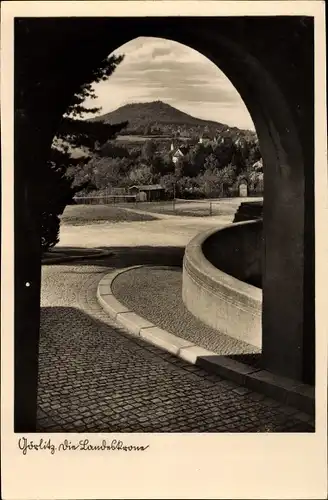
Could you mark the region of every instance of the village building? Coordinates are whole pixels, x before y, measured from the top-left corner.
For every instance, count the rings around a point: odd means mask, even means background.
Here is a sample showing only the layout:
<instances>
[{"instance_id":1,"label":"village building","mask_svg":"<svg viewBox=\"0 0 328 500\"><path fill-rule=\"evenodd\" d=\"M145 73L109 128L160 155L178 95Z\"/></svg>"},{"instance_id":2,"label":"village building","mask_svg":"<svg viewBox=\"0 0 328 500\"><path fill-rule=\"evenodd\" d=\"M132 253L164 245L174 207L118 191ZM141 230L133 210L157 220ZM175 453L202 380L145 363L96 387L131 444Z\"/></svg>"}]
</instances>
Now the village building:
<instances>
[{"instance_id":1,"label":"village building","mask_svg":"<svg viewBox=\"0 0 328 500\"><path fill-rule=\"evenodd\" d=\"M158 184L152 185L134 185L128 188L131 195L135 195L138 201L158 201L164 198L165 191L164 187Z\"/></svg>"},{"instance_id":2,"label":"village building","mask_svg":"<svg viewBox=\"0 0 328 500\"><path fill-rule=\"evenodd\" d=\"M246 178L244 177L243 177L239 180L238 187L238 193L239 197L247 197L248 195L248 182Z\"/></svg>"},{"instance_id":3,"label":"village building","mask_svg":"<svg viewBox=\"0 0 328 500\"><path fill-rule=\"evenodd\" d=\"M175 164L185 156L190 150L190 146L186 145L176 148L178 149L173 153L172 158L173 163ZM171 146L171 152L172 150L173 143Z\"/></svg>"},{"instance_id":4,"label":"village building","mask_svg":"<svg viewBox=\"0 0 328 500\"><path fill-rule=\"evenodd\" d=\"M173 141L171 144L171 148L172 160L174 164L177 164L179 160L181 160L190 150L192 146L191 144L176 146L175 145ZM203 142L203 137L200 137L198 143L198 144L202 144Z\"/></svg>"}]
</instances>

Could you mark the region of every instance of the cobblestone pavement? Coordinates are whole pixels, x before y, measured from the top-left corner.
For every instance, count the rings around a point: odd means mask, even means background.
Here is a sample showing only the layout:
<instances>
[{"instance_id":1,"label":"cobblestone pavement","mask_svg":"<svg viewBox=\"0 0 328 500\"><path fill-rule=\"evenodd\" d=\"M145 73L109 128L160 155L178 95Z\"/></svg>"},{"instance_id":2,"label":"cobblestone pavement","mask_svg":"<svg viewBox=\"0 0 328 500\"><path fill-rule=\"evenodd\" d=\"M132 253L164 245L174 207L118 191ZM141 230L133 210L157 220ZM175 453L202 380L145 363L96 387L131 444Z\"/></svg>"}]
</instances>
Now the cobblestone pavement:
<instances>
[{"instance_id":1,"label":"cobblestone pavement","mask_svg":"<svg viewBox=\"0 0 328 500\"><path fill-rule=\"evenodd\" d=\"M238 386L186 363L139 340L132 338L104 314L96 299L96 287L102 276L108 272L110 265L124 267L129 264L122 256L97 262L44 266L43 273L38 407L38 432L182 432L310 432L314 430L310 417ZM133 260L131 250L128 257Z\"/></svg>"},{"instance_id":2,"label":"cobblestone pavement","mask_svg":"<svg viewBox=\"0 0 328 500\"><path fill-rule=\"evenodd\" d=\"M147 319L154 324L178 336L221 355L237 354L251 354L261 352L257 348L246 343L233 338L207 326L191 314L186 308L182 299L182 267L172 267L146 266L127 271L116 277L112 285L113 293L118 300L137 314ZM153 300L154 296L158 300Z\"/></svg>"}]
</instances>

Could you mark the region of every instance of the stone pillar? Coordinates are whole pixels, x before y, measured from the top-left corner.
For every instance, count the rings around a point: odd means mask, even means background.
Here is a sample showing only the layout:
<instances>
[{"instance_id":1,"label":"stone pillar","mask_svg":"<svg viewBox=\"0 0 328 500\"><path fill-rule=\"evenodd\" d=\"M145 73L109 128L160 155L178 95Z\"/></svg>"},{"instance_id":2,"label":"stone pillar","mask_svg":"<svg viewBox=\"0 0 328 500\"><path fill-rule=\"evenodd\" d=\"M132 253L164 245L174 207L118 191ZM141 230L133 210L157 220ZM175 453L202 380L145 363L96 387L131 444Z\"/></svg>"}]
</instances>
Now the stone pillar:
<instances>
[{"instance_id":1,"label":"stone pillar","mask_svg":"<svg viewBox=\"0 0 328 500\"><path fill-rule=\"evenodd\" d=\"M17 149L15 156L15 289L15 301L14 324L15 330L14 353L14 432L34 432L36 424L39 332L40 306L41 252L40 245L40 230L38 222L38 214L35 208L35 188L33 184L33 176L30 171L36 166L29 160L28 149ZM28 134L28 130L23 127L21 131ZM20 128L17 122L16 131ZM30 144L34 144L33 139Z\"/></svg>"},{"instance_id":2,"label":"stone pillar","mask_svg":"<svg viewBox=\"0 0 328 500\"><path fill-rule=\"evenodd\" d=\"M314 191L313 184L313 154L312 144L313 130L309 120L307 144L302 149L302 157L293 151L293 141L288 137L289 131L286 131L286 136L278 135L275 139L279 147L275 151L280 155L265 169L264 188L264 246L263 291L263 332L262 347L264 368L277 374L308 383L314 383L314 235L313 212Z\"/></svg>"}]
</instances>

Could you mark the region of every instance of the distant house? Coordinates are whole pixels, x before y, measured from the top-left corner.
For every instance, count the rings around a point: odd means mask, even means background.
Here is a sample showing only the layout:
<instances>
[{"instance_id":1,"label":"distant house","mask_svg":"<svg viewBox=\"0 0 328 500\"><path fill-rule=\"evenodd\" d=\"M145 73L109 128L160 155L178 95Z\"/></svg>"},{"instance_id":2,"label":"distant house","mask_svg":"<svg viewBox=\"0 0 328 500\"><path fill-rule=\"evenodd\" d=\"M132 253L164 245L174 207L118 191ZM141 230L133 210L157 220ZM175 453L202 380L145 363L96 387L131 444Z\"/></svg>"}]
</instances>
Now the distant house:
<instances>
[{"instance_id":1,"label":"distant house","mask_svg":"<svg viewBox=\"0 0 328 500\"><path fill-rule=\"evenodd\" d=\"M181 146L173 153L172 158L173 163L175 164L180 160L189 152L190 148L190 146Z\"/></svg>"},{"instance_id":2,"label":"distant house","mask_svg":"<svg viewBox=\"0 0 328 500\"><path fill-rule=\"evenodd\" d=\"M261 159L254 163L252 167L255 171L259 172L263 172L263 160L261 157Z\"/></svg>"},{"instance_id":3,"label":"distant house","mask_svg":"<svg viewBox=\"0 0 328 500\"><path fill-rule=\"evenodd\" d=\"M248 182L246 178L242 177L239 181L238 186L238 193L239 197L247 197L248 195Z\"/></svg>"},{"instance_id":4,"label":"distant house","mask_svg":"<svg viewBox=\"0 0 328 500\"><path fill-rule=\"evenodd\" d=\"M178 163L179 159L180 160L190 151L191 145L182 145L176 148L175 147L173 141L171 144L171 148L172 160L174 164ZM201 137L200 136L199 143L200 145L203 141L203 138Z\"/></svg>"},{"instance_id":5,"label":"distant house","mask_svg":"<svg viewBox=\"0 0 328 500\"><path fill-rule=\"evenodd\" d=\"M138 201L157 201L163 199L165 192L165 188L158 184L153 185L136 185L129 187L129 192L137 197Z\"/></svg>"}]
</instances>

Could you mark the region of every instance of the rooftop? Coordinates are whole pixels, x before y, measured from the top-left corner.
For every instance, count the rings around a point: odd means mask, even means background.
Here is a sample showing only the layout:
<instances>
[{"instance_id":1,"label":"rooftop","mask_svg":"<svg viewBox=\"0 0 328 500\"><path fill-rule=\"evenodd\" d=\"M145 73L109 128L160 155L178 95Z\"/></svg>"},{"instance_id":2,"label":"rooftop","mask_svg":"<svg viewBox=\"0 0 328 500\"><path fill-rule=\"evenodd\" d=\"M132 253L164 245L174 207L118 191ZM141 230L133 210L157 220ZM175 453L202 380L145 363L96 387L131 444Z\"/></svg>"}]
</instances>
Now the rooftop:
<instances>
[{"instance_id":1,"label":"rooftop","mask_svg":"<svg viewBox=\"0 0 328 500\"><path fill-rule=\"evenodd\" d=\"M153 184L155 185L134 185L128 188L131 189L136 188L139 190L146 191L157 190L161 190L165 189L162 185L158 184Z\"/></svg>"}]
</instances>

